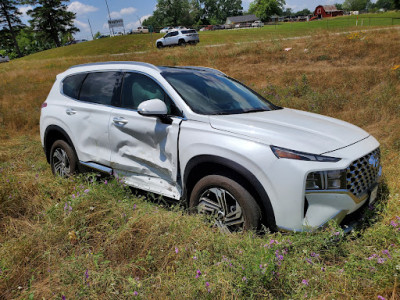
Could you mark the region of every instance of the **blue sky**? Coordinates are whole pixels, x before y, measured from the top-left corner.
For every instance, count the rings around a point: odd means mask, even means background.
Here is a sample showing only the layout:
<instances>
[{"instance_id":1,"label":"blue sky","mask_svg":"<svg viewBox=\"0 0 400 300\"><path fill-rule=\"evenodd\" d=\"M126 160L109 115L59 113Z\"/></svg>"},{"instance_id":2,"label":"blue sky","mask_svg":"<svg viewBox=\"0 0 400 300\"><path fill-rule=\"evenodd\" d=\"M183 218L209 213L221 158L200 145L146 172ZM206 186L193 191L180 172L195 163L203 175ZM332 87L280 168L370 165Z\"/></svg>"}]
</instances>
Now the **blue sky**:
<instances>
[{"instance_id":1,"label":"blue sky","mask_svg":"<svg viewBox=\"0 0 400 300\"><path fill-rule=\"evenodd\" d=\"M102 33L107 33L109 32L107 24L108 14L105 0L82 0L78 1L69 1L68 6L70 10L76 13L75 25L81 30L76 36L77 39L87 38L85 39L91 39L91 37L88 21L89 18L92 28L94 34L99 31ZM107 0L112 18L122 18L124 21L125 29L131 29L139 26L139 19L144 19L152 14L156 6L157 2L156 0ZM286 7L290 7L295 11L301 10L305 8L312 10L319 4L332 4L336 2L343 2L343 0L306 0L302 1L286 0ZM22 20L26 23L29 19L25 12L31 8L30 6L21 6L20 10L23 14ZM242 0L242 4L245 11L248 9L251 0Z\"/></svg>"}]
</instances>

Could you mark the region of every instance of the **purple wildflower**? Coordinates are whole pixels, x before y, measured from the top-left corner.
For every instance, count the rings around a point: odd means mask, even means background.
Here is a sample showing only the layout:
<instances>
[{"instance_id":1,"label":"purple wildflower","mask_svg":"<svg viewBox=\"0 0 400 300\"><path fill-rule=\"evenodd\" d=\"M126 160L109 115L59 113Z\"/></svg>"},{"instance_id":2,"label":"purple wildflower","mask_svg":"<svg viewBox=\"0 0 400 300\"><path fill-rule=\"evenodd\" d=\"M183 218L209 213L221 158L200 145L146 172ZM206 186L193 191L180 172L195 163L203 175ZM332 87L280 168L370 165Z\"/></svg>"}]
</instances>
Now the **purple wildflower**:
<instances>
[{"instance_id":1,"label":"purple wildflower","mask_svg":"<svg viewBox=\"0 0 400 300\"><path fill-rule=\"evenodd\" d=\"M284 259L283 255L279 255L277 256L278 260L282 261Z\"/></svg>"},{"instance_id":2,"label":"purple wildflower","mask_svg":"<svg viewBox=\"0 0 400 300\"><path fill-rule=\"evenodd\" d=\"M64 212L66 212L68 209L68 204L66 201L64 208Z\"/></svg>"},{"instance_id":3,"label":"purple wildflower","mask_svg":"<svg viewBox=\"0 0 400 300\"><path fill-rule=\"evenodd\" d=\"M378 295L378 299L381 300L386 300L386 298L382 297L384 296Z\"/></svg>"},{"instance_id":4,"label":"purple wildflower","mask_svg":"<svg viewBox=\"0 0 400 300\"><path fill-rule=\"evenodd\" d=\"M207 288L210 286L209 282L206 282L205 285Z\"/></svg>"},{"instance_id":5,"label":"purple wildflower","mask_svg":"<svg viewBox=\"0 0 400 300\"><path fill-rule=\"evenodd\" d=\"M197 260L197 257L195 256L192 257L194 258L192 259Z\"/></svg>"},{"instance_id":6,"label":"purple wildflower","mask_svg":"<svg viewBox=\"0 0 400 300\"><path fill-rule=\"evenodd\" d=\"M242 279L242 281L247 282L247 278L244 276Z\"/></svg>"},{"instance_id":7,"label":"purple wildflower","mask_svg":"<svg viewBox=\"0 0 400 300\"><path fill-rule=\"evenodd\" d=\"M391 221L390 224L391 226L396 227L399 225L394 221Z\"/></svg>"},{"instance_id":8,"label":"purple wildflower","mask_svg":"<svg viewBox=\"0 0 400 300\"><path fill-rule=\"evenodd\" d=\"M178 247L175 247L175 253L178 254L179 252L179 251Z\"/></svg>"},{"instance_id":9,"label":"purple wildflower","mask_svg":"<svg viewBox=\"0 0 400 300\"><path fill-rule=\"evenodd\" d=\"M324 272L325 272L325 268L323 267L321 267L321 271Z\"/></svg>"},{"instance_id":10,"label":"purple wildflower","mask_svg":"<svg viewBox=\"0 0 400 300\"><path fill-rule=\"evenodd\" d=\"M65 295L62 295L62 300L66 300L66 299Z\"/></svg>"},{"instance_id":11,"label":"purple wildflower","mask_svg":"<svg viewBox=\"0 0 400 300\"><path fill-rule=\"evenodd\" d=\"M377 260L377 263L382 264L385 262L385 259L379 257Z\"/></svg>"},{"instance_id":12,"label":"purple wildflower","mask_svg":"<svg viewBox=\"0 0 400 300\"><path fill-rule=\"evenodd\" d=\"M136 291L134 291L133 294L134 296L138 296L138 292Z\"/></svg>"},{"instance_id":13,"label":"purple wildflower","mask_svg":"<svg viewBox=\"0 0 400 300\"><path fill-rule=\"evenodd\" d=\"M136 204L133 205L133 210L137 209L136 208Z\"/></svg>"},{"instance_id":14,"label":"purple wildflower","mask_svg":"<svg viewBox=\"0 0 400 300\"><path fill-rule=\"evenodd\" d=\"M86 282L88 286L89 284L88 280L89 278L89 274L88 269L86 269L85 274L85 284Z\"/></svg>"},{"instance_id":15,"label":"purple wildflower","mask_svg":"<svg viewBox=\"0 0 400 300\"><path fill-rule=\"evenodd\" d=\"M89 191L89 189L85 189L84 192L85 193L87 194Z\"/></svg>"},{"instance_id":16,"label":"purple wildflower","mask_svg":"<svg viewBox=\"0 0 400 300\"><path fill-rule=\"evenodd\" d=\"M382 250L382 253L386 255L390 258L391 258L391 256L388 250Z\"/></svg>"},{"instance_id":17,"label":"purple wildflower","mask_svg":"<svg viewBox=\"0 0 400 300\"><path fill-rule=\"evenodd\" d=\"M309 285L309 281L305 279L303 279L302 281L302 285L303 284L308 286Z\"/></svg>"},{"instance_id":18,"label":"purple wildflower","mask_svg":"<svg viewBox=\"0 0 400 300\"><path fill-rule=\"evenodd\" d=\"M196 272L196 276L195 277L196 279L200 277L201 273L202 274L200 270L198 269Z\"/></svg>"},{"instance_id":19,"label":"purple wildflower","mask_svg":"<svg viewBox=\"0 0 400 300\"><path fill-rule=\"evenodd\" d=\"M106 181L105 179L104 184L107 185L108 183L107 179Z\"/></svg>"},{"instance_id":20,"label":"purple wildflower","mask_svg":"<svg viewBox=\"0 0 400 300\"><path fill-rule=\"evenodd\" d=\"M306 262L312 265L313 263L311 259L309 257L308 259L307 257Z\"/></svg>"},{"instance_id":21,"label":"purple wildflower","mask_svg":"<svg viewBox=\"0 0 400 300\"><path fill-rule=\"evenodd\" d=\"M72 194L71 198L72 196L72 199L75 199L75 194Z\"/></svg>"},{"instance_id":22,"label":"purple wildflower","mask_svg":"<svg viewBox=\"0 0 400 300\"><path fill-rule=\"evenodd\" d=\"M340 233L341 232L334 232L333 235L338 236Z\"/></svg>"},{"instance_id":23,"label":"purple wildflower","mask_svg":"<svg viewBox=\"0 0 400 300\"><path fill-rule=\"evenodd\" d=\"M260 269L263 269L263 267L261 263L259 266Z\"/></svg>"}]
</instances>

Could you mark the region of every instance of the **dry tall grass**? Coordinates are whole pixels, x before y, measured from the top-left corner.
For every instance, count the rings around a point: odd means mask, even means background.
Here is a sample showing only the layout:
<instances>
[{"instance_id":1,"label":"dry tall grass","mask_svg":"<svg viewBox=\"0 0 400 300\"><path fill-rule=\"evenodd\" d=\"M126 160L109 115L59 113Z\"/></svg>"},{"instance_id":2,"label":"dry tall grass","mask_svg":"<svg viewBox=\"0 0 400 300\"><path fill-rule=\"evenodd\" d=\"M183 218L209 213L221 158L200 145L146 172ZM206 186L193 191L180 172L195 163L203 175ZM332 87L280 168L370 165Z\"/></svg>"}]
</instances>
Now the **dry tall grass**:
<instances>
[{"instance_id":1,"label":"dry tall grass","mask_svg":"<svg viewBox=\"0 0 400 300\"><path fill-rule=\"evenodd\" d=\"M215 233L191 217L181 217L182 212L158 210L150 204L136 200L122 191L86 184L95 193L82 200L73 200L70 195L85 190L75 181L54 179L44 158L38 137L40 105L45 100L57 74L72 65L89 62L115 60L115 56L83 56L76 58L33 60L17 60L0 67L0 298L53 298L65 295L69 298L130 298L137 290L142 298L273 297L352 298L376 298L378 294L395 299L399 297L398 285L391 272L396 273L394 261L385 270L365 259L371 253L390 248L393 257L399 258L400 237L388 224L400 215L399 195L400 189L400 69L394 70L394 66L400 64L400 31L367 32L356 35L331 35L324 33L306 39L237 44L219 47L189 47L118 56L118 60L133 60L149 62L158 65L198 65L216 68L244 82L278 105L326 114L355 124L367 130L381 142L385 177L390 194L380 213L382 217L376 226L364 232L362 238L344 239L336 244L328 243L330 234L273 236L281 243L269 249L261 247L269 237L235 236L227 238ZM282 251L286 247L290 250L283 266L268 270L268 275L251 276L266 267L264 263L275 260L275 250ZM313 251L320 251L321 257L312 264L299 264ZM71 214L61 209L69 200L73 209ZM201 282L193 278L198 267L202 271ZM231 258L234 267L221 257L221 253ZM138 208L133 210L131 201L138 201ZM309 286L301 282L303 278L309 278ZM211 292L207 291L206 282L211 282ZM87 282L85 270L89 270Z\"/></svg>"}]
</instances>

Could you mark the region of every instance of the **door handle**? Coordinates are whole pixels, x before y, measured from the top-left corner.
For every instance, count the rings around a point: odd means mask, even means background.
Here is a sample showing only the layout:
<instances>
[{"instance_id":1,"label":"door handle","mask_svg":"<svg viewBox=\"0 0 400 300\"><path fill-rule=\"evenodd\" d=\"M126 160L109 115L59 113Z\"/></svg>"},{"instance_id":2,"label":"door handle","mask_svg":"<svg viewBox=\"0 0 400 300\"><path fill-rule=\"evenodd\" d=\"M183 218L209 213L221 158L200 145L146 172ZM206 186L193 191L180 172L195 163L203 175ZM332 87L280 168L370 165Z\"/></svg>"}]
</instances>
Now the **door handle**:
<instances>
[{"instance_id":1,"label":"door handle","mask_svg":"<svg viewBox=\"0 0 400 300\"><path fill-rule=\"evenodd\" d=\"M66 114L69 115L73 115L77 113L77 111L73 109L69 108L67 109L66 110Z\"/></svg>"},{"instance_id":2,"label":"door handle","mask_svg":"<svg viewBox=\"0 0 400 300\"><path fill-rule=\"evenodd\" d=\"M128 122L129 121L122 117L114 117L113 120L114 124L121 126L127 124Z\"/></svg>"}]
</instances>

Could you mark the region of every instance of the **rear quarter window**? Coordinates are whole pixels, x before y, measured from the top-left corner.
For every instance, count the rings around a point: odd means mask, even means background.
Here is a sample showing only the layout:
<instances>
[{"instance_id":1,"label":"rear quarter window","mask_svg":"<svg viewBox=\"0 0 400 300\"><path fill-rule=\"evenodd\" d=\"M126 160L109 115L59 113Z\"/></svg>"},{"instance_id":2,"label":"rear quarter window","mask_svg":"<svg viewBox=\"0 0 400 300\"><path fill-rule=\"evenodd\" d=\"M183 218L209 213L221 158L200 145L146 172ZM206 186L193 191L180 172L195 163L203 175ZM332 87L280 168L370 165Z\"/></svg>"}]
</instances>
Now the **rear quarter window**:
<instances>
[{"instance_id":1,"label":"rear quarter window","mask_svg":"<svg viewBox=\"0 0 400 300\"><path fill-rule=\"evenodd\" d=\"M66 77L63 81L62 88L62 93L65 95L74 99L78 99L79 95L79 92L83 81L87 74L85 73L80 73L82 74L78 74Z\"/></svg>"},{"instance_id":2,"label":"rear quarter window","mask_svg":"<svg viewBox=\"0 0 400 300\"><path fill-rule=\"evenodd\" d=\"M121 79L121 72L112 72L99 72L89 73L83 82L81 90L79 96L79 100L87 102L102 104L107 105L117 105L118 100L117 89L120 83Z\"/></svg>"}]
</instances>

